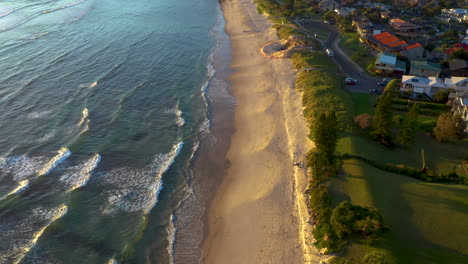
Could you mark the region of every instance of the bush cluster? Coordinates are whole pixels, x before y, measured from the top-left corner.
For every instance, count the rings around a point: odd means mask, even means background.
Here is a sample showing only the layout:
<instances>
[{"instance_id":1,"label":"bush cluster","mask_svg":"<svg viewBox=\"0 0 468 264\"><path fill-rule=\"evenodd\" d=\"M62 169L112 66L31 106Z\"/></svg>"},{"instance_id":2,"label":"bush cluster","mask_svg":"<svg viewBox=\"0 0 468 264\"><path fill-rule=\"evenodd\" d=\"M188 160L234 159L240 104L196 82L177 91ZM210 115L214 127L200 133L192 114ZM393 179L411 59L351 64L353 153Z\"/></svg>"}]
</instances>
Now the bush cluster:
<instances>
[{"instance_id":1,"label":"bush cluster","mask_svg":"<svg viewBox=\"0 0 468 264\"><path fill-rule=\"evenodd\" d=\"M372 166L382 170L398 174L404 175L421 180L427 182L453 183L468 184L468 179L467 179L456 174L456 172L452 172L444 174L436 175L430 175L420 170L404 166L402 167L390 164L378 162L373 160L371 160L359 155L347 154L347 153L342 155L342 159L355 159L363 161Z\"/></svg>"}]
</instances>

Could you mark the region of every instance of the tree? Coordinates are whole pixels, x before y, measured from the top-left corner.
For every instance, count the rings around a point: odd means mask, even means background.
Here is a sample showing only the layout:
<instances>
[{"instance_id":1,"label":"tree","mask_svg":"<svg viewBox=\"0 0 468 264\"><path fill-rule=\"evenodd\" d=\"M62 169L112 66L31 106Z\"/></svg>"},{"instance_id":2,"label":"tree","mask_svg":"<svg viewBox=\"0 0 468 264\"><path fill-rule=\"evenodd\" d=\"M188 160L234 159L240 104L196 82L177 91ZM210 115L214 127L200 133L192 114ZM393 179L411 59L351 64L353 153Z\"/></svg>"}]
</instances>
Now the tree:
<instances>
[{"instance_id":1,"label":"tree","mask_svg":"<svg viewBox=\"0 0 468 264\"><path fill-rule=\"evenodd\" d=\"M398 79L394 79L387 83L387 84L385 88L384 89L384 93L392 93L394 94L399 93L399 89L401 81Z\"/></svg>"},{"instance_id":2,"label":"tree","mask_svg":"<svg viewBox=\"0 0 468 264\"><path fill-rule=\"evenodd\" d=\"M463 137L463 121L459 115L454 115L451 113L442 113L437 120L437 124L433 131L435 136L438 141L443 142L453 142L457 141Z\"/></svg>"},{"instance_id":3,"label":"tree","mask_svg":"<svg viewBox=\"0 0 468 264\"><path fill-rule=\"evenodd\" d=\"M392 112L392 96L390 92L385 91L379 99L377 103L375 114L375 118L373 135L383 144L387 146L391 146L391 139L392 117L393 113Z\"/></svg>"},{"instance_id":4,"label":"tree","mask_svg":"<svg viewBox=\"0 0 468 264\"><path fill-rule=\"evenodd\" d=\"M454 59L455 58L463 60L468 60L468 52L463 49L458 49L454 51L453 51L451 55Z\"/></svg>"},{"instance_id":5,"label":"tree","mask_svg":"<svg viewBox=\"0 0 468 264\"><path fill-rule=\"evenodd\" d=\"M449 94L449 90L447 89L440 89L442 90L438 90L434 95L434 101L441 103L446 103L448 99Z\"/></svg>"},{"instance_id":6,"label":"tree","mask_svg":"<svg viewBox=\"0 0 468 264\"><path fill-rule=\"evenodd\" d=\"M413 104L413 105L408 113L405 117L401 126L400 132L398 140L402 145L407 146L411 145L414 141L415 138L416 126L418 115L418 106L417 104Z\"/></svg>"},{"instance_id":7,"label":"tree","mask_svg":"<svg viewBox=\"0 0 468 264\"><path fill-rule=\"evenodd\" d=\"M334 155L338 138L337 132L338 128L338 124L335 112L333 111L329 114L322 113L319 117L314 127L314 140L317 148L321 154L323 154L326 159L329 163L333 163L334 159Z\"/></svg>"}]
</instances>

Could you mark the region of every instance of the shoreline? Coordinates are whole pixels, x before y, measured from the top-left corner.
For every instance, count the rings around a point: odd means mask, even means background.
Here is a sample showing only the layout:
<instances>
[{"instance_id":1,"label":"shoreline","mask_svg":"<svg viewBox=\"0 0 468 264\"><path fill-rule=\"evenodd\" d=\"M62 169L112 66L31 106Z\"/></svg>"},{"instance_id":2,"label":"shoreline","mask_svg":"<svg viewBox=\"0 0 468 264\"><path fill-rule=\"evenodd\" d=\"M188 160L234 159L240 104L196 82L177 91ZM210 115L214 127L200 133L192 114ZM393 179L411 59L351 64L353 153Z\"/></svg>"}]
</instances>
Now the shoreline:
<instances>
[{"instance_id":1,"label":"shoreline","mask_svg":"<svg viewBox=\"0 0 468 264\"><path fill-rule=\"evenodd\" d=\"M301 96L294 88L296 73L289 59L270 60L263 57L259 50L267 41L277 40L276 32L271 29L272 24L265 16L258 14L255 3L251 0L242 2L235 0L219 2L226 23L225 30L231 40L232 56L230 67L229 89L238 104L234 112L234 132L230 138L226 158L228 165L217 189L204 214L204 234L202 248L202 263L318 263L326 256L321 256L313 245L309 212L307 207L305 191L309 182L305 166L296 166L297 162L304 165L306 153L314 146L307 136L309 132L302 110Z\"/></svg>"}]
</instances>

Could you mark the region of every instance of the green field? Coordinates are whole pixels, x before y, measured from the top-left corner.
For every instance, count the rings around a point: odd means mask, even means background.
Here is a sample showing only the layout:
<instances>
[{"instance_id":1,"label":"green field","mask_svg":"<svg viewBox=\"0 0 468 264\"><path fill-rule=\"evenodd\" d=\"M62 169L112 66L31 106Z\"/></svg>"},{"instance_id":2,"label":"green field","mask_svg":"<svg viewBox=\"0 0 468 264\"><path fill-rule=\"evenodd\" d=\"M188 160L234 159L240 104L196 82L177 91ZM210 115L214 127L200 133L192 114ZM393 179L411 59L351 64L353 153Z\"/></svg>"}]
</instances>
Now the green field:
<instances>
[{"instance_id":1,"label":"green field","mask_svg":"<svg viewBox=\"0 0 468 264\"><path fill-rule=\"evenodd\" d=\"M464 185L426 183L409 177L380 170L360 161L351 159L344 161L341 174L327 183L329 189L333 207L345 200L349 200L355 205L374 206L380 210L390 230L382 240L371 246L354 241L339 254L342 258L337 258L336 263L360 263L363 256L370 251L377 251L386 255L396 263L468 263L468 186ZM408 149L399 148L388 149L373 141L364 134L350 133L342 133L337 149L339 154L349 153L357 154L376 161L418 168L422 168L421 149L424 149L428 169L438 173L446 173L455 170L458 175L468 177L468 168L463 169L462 160L468 157L468 139L454 144L439 143L426 133L418 132L415 143ZM378 96L370 94L350 93L355 115L366 113L374 115L374 105ZM435 117L419 116L419 123L437 119ZM404 115L403 112L395 115Z\"/></svg>"},{"instance_id":2,"label":"green field","mask_svg":"<svg viewBox=\"0 0 468 264\"><path fill-rule=\"evenodd\" d=\"M379 250L391 255L400 263L468 263L468 221L468 186L463 185L435 184L426 183L407 177L378 170L362 162L355 160L345 160L343 170L346 176L340 176L331 180L329 189L334 207L343 200L349 200L355 204L373 206L379 209L390 229L384 239L372 246L355 243L346 249L344 255L353 263L358 263L367 250Z\"/></svg>"}]
</instances>

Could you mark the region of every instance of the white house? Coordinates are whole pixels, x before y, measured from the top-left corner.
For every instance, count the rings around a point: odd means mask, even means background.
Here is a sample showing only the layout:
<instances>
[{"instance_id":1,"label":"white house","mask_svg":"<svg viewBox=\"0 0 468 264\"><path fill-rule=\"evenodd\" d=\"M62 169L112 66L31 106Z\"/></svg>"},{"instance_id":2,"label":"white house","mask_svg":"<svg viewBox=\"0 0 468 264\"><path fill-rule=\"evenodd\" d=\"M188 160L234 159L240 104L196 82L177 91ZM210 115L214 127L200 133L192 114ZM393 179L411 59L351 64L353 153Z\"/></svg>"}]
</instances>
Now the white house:
<instances>
[{"instance_id":1,"label":"white house","mask_svg":"<svg viewBox=\"0 0 468 264\"><path fill-rule=\"evenodd\" d=\"M468 77L457 77L447 78L443 79L435 77L420 77L412 75L403 75L400 90L406 92L421 94L425 94L431 97L438 91L444 89L452 89L451 96L449 94L449 98L457 94L468 94Z\"/></svg>"},{"instance_id":2,"label":"white house","mask_svg":"<svg viewBox=\"0 0 468 264\"><path fill-rule=\"evenodd\" d=\"M406 70L406 66L405 62L401 61L398 60L396 55L389 53L379 53L377 56L374 66L376 70L383 72L392 73L403 74Z\"/></svg>"},{"instance_id":3,"label":"white house","mask_svg":"<svg viewBox=\"0 0 468 264\"><path fill-rule=\"evenodd\" d=\"M451 8L453 9L442 9L441 12L441 16L447 18L448 18L451 20L457 20L455 21L462 23L460 22L468 21L468 9L455 9Z\"/></svg>"},{"instance_id":4,"label":"white house","mask_svg":"<svg viewBox=\"0 0 468 264\"><path fill-rule=\"evenodd\" d=\"M463 121L464 121L465 125L465 133L468 133L468 97L465 98L461 97L457 97L456 100L454 100L452 107L452 112L455 114L460 114Z\"/></svg>"}]
</instances>

